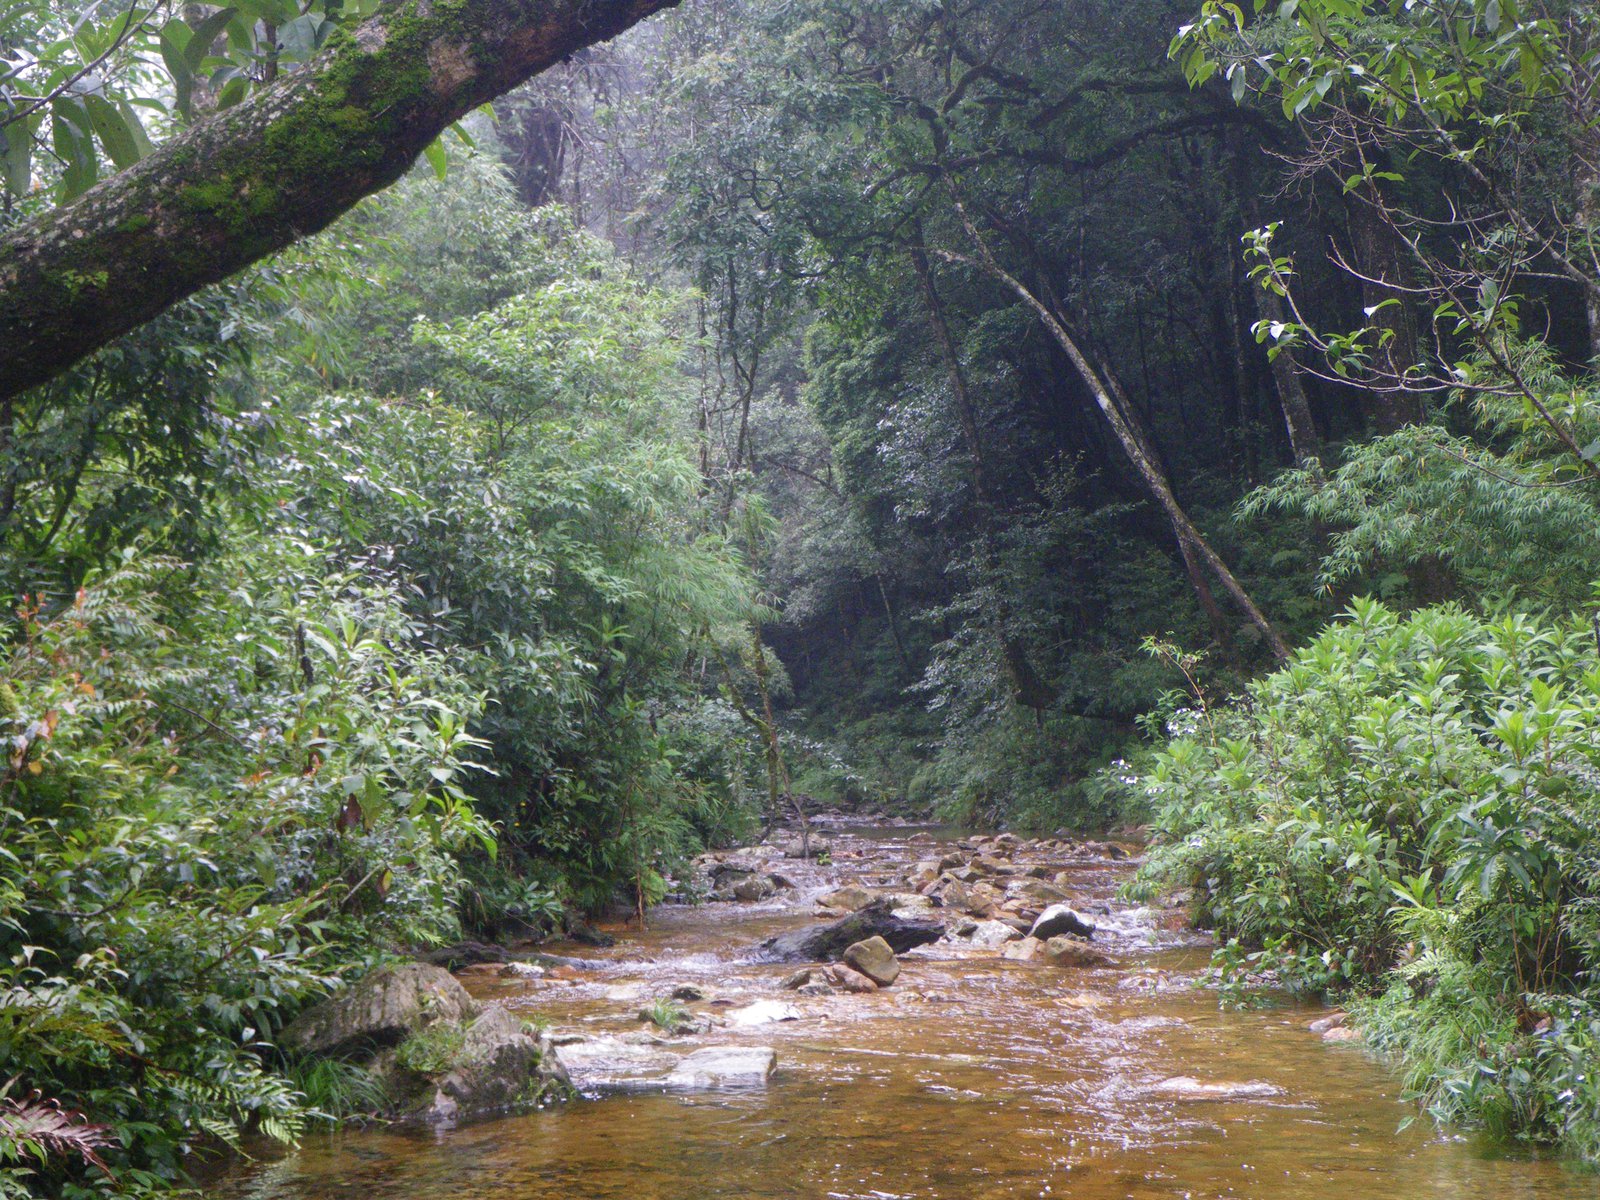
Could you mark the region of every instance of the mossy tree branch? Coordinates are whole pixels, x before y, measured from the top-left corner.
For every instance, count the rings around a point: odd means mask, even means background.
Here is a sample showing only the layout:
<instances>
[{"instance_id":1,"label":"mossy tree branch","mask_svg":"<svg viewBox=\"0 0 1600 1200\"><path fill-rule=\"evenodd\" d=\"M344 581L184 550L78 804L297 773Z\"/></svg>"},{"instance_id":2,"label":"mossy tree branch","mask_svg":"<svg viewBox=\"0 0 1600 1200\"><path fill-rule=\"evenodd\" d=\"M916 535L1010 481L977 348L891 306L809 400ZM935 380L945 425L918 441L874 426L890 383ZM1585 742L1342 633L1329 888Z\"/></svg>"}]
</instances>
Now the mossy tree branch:
<instances>
[{"instance_id":1,"label":"mossy tree branch","mask_svg":"<svg viewBox=\"0 0 1600 1200\"><path fill-rule=\"evenodd\" d=\"M71 203L19 226L0 241L0 400L47 381L90 353L200 289L324 227L361 199L398 179L430 141L461 116L584 47L611 37L679 0L402 0L333 40L308 69L285 76L243 104L215 114Z\"/></svg>"}]
</instances>

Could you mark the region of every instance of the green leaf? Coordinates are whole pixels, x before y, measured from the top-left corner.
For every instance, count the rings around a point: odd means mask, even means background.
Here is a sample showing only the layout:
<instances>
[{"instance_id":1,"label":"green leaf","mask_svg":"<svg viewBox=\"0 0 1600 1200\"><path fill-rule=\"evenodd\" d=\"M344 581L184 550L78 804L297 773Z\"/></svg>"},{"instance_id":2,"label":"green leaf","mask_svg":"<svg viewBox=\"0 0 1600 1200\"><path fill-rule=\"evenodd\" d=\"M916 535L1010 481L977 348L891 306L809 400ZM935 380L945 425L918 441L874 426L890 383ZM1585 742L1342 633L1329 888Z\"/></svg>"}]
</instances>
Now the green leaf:
<instances>
[{"instance_id":1,"label":"green leaf","mask_svg":"<svg viewBox=\"0 0 1600 1200\"><path fill-rule=\"evenodd\" d=\"M186 58L185 49L192 33L183 22L174 20L163 27L159 38L160 52L174 86L176 110L185 118L190 117L194 82L193 73Z\"/></svg>"},{"instance_id":2,"label":"green leaf","mask_svg":"<svg viewBox=\"0 0 1600 1200\"><path fill-rule=\"evenodd\" d=\"M209 54L212 46L224 32L237 10L232 7L226 7L207 16L194 26L192 35L184 49L184 57L192 73L198 73L202 63Z\"/></svg>"},{"instance_id":3,"label":"green leaf","mask_svg":"<svg viewBox=\"0 0 1600 1200\"><path fill-rule=\"evenodd\" d=\"M35 112L27 117L12 122L0 129L0 167L3 171L5 188L18 197L28 194L31 186L31 169L32 139L43 117L42 112Z\"/></svg>"},{"instance_id":4,"label":"green leaf","mask_svg":"<svg viewBox=\"0 0 1600 1200\"><path fill-rule=\"evenodd\" d=\"M448 157L440 139L436 138L423 149L423 155L434 170L436 177L441 180L445 179L448 171Z\"/></svg>"},{"instance_id":5,"label":"green leaf","mask_svg":"<svg viewBox=\"0 0 1600 1200\"><path fill-rule=\"evenodd\" d=\"M61 97L51 102L52 146L56 154L66 165L59 185L62 202L70 201L89 189L98 177L98 161L94 146L91 123L82 100L76 97Z\"/></svg>"},{"instance_id":6,"label":"green leaf","mask_svg":"<svg viewBox=\"0 0 1600 1200\"><path fill-rule=\"evenodd\" d=\"M143 155L122 111L103 96L89 95L84 97L85 107L94 132L106 153L118 170L129 167Z\"/></svg>"}]
</instances>

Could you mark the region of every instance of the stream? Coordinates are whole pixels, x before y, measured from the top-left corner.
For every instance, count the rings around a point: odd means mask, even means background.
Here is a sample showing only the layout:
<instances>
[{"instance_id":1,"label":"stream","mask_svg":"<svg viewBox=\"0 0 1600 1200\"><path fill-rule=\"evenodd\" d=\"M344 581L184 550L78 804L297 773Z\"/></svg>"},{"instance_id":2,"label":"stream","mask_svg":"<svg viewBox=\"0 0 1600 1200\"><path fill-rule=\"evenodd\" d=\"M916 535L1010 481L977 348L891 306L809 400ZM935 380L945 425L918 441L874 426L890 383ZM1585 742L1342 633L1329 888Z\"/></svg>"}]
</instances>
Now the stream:
<instances>
[{"instance_id":1,"label":"stream","mask_svg":"<svg viewBox=\"0 0 1600 1200\"><path fill-rule=\"evenodd\" d=\"M1260 1009L1220 1011L1214 990L1194 986L1206 969L1210 944L1163 909L1131 909L1114 898L1132 865L1099 856L1063 860L1076 907L1099 914L1096 940L1114 966L1066 969L1004 959L999 952L934 944L902 955L903 973L892 987L870 994L799 995L779 988L794 966L748 961L762 938L817 922L815 896L846 883L903 891L906 872L957 835L923 829L836 827L831 864L775 863L796 886L765 902L660 906L646 931L614 926L615 947L544 947L590 961L529 979L467 973L469 990L550 1024L565 1039L649 1041L638 1010L685 984L707 997L686 1007L719 1022L711 1031L643 1049L680 1055L707 1045L773 1047L779 1067L765 1087L693 1093L640 1090L617 1078L574 1072L588 1098L536 1112L441 1129L373 1128L310 1136L296 1152L233 1167L207 1194L234 1200L488 1200L680 1200L798 1198L809 1200L998 1200L1015 1197L1376 1200L1489 1197L1505 1200L1593 1199L1600 1181L1553 1158L1512 1151L1415 1121L1390 1072L1357 1042L1328 1044L1306 1027L1321 1011L1284 999ZM761 1000L793 1006L788 1019L741 1027L726 1016ZM1173 1097L1172 1077L1254 1088Z\"/></svg>"}]
</instances>

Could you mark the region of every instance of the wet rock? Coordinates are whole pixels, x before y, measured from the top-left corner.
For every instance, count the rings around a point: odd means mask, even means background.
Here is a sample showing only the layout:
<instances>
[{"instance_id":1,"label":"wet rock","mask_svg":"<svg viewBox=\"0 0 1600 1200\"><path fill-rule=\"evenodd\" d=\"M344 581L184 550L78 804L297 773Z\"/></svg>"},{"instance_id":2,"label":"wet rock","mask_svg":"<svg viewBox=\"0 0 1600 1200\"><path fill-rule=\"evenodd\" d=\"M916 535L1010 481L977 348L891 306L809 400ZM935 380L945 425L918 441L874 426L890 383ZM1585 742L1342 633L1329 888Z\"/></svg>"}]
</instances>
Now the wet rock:
<instances>
[{"instance_id":1,"label":"wet rock","mask_svg":"<svg viewBox=\"0 0 1600 1200\"><path fill-rule=\"evenodd\" d=\"M476 1017L480 1010L459 982L441 967L413 963L380 969L301 1014L283 1030L279 1041L287 1048L300 1053L345 1056L395 1046L414 1033L441 1022L461 1023Z\"/></svg>"},{"instance_id":2,"label":"wet rock","mask_svg":"<svg viewBox=\"0 0 1600 1200\"><path fill-rule=\"evenodd\" d=\"M438 1122L487 1113L537 1101L557 1090L565 1095L571 1083L553 1047L525 1028L522 1022L500 1005L493 1005L467 1027L449 1069L436 1076L424 1076L399 1107L397 1115Z\"/></svg>"},{"instance_id":3,"label":"wet rock","mask_svg":"<svg viewBox=\"0 0 1600 1200\"><path fill-rule=\"evenodd\" d=\"M1027 962L1037 961L1042 955L1045 943L1037 938L1029 936L1005 946L1002 951L1002 957L1008 960Z\"/></svg>"},{"instance_id":4,"label":"wet rock","mask_svg":"<svg viewBox=\"0 0 1600 1200\"><path fill-rule=\"evenodd\" d=\"M769 899L777 893L778 888L770 877L762 875L755 875L741 880L732 887L733 899L743 902L757 902Z\"/></svg>"},{"instance_id":5,"label":"wet rock","mask_svg":"<svg viewBox=\"0 0 1600 1200\"><path fill-rule=\"evenodd\" d=\"M667 1074L679 1065L679 1056L657 1045L628 1044L618 1038L606 1037L557 1046L554 1054L574 1086L585 1092L636 1091L659 1087Z\"/></svg>"},{"instance_id":6,"label":"wet rock","mask_svg":"<svg viewBox=\"0 0 1600 1200\"><path fill-rule=\"evenodd\" d=\"M796 837L781 843L780 849L784 857L798 859L814 859L832 853L832 843L827 838L813 834L807 839Z\"/></svg>"},{"instance_id":7,"label":"wet rock","mask_svg":"<svg viewBox=\"0 0 1600 1200\"><path fill-rule=\"evenodd\" d=\"M499 968L499 974L501 978L512 978L533 979L544 978L547 974L546 968L536 963L514 961L505 964Z\"/></svg>"},{"instance_id":8,"label":"wet rock","mask_svg":"<svg viewBox=\"0 0 1600 1200\"><path fill-rule=\"evenodd\" d=\"M764 1087L775 1069L777 1061L775 1051L769 1047L707 1047L691 1054L678 1063L666 1078L665 1085L671 1091L685 1091Z\"/></svg>"},{"instance_id":9,"label":"wet rock","mask_svg":"<svg viewBox=\"0 0 1600 1200\"><path fill-rule=\"evenodd\" d=\"M803 968L785 977L780 984L781 989L798 991L815 982L822 973L813 968Z\"/></svg>"},{"instance_id":10,"label":"wet rock","mask_svg":"<svg viewBox=\"0 0 1600 1200\"><path fill-rule=\"evenodd\" d=\"M801 1013L791 1005L775 1000L762 1000L747 1006L730 1011L727 1015L729 1025L736 1028L747 1028L776 1022L798 1020Z\"/></svg>"},{"instance_id":11,"label":"wet rock","mask_svg":"<svg viewBox=\"0 0 1600 1200\"><path fill-rule=\"evenodd\" d=\"M877 893L861 886L849 885L824 894L818 898L818 903L827 907L852 912L863 908L877 898Z\"/></svg>"},{"instance_id":12,"label":"wet rock","mask_svg":"<svg viewBox=\"0 0 1600 1200\"><path fill-rule=\"evenodd\" d=\"M896 953L904 953L910 949L936 941L944 934L944 923L936 920L908 919L895 913L886 898L880 898L855 913L824 926L781 934L762 943L757 950L757 958L768 961L817 962L835 960L852 944L875 936L882 937Z\"/></svg>"},{"instance_id":13,"label":"wet rock","mask_svg":"<svg viewBox=\"0 0 1600 1200\"><path fill-rule=\"evenodd\" d=\"M953 944L962 945L977 949L996 949L1021 938L1025 933L1002 921L972 919L968 918L955 925L945 940Z\"/></svg>"},{"instance_id":14,"label":"wet rock","mask_svg":"<svg viewBox=\"0 0 1600 1200\"><path fill-rule=\"evenodd\" d=\"M1006 891L1007 896L1040 906L1047 906L1068 901L1071 897L1064 889L1038 878L1027 878L1008 884Z\"/></svg>"},{"instance_id":15,"label":"wet rock","mask_svg":"<svg viewBox=\"0 0 1600 1200\"><path fill-rule=\"evenodd\" d=\"M1322 1040L1329 1043L1359 1042L1363 1040L1360 1032L1356 1029L1347 1025L1342 1025L1327 1030L1321 1034Z\"/></svg>"},{"instance_id":16,"label":"wet rock","mask_svg":"<svg viewBox=\"0 0 1600 1200\"><path fill-rule=\"evenodd\" d=\"M880 989L878 983L864 974L847 966L828 968L827 977L832 986L848 993L872 993Z\"/></svg>"},{"instance_id":17,"label":"wet rock","mask_svg":"<svg viewBox=\"0 0 1600 1200\"><path fill-rule=\"evenodd\" d=\"M597 930L582 921L572 920L567 923L566 935L569 939L586 945L603 948L615 945L616 939L610 935Z\"/></svg>"},{"instance_id":18,"label":"wet rock","mask_svg":"<svg viewBox=\"0 0 1600 1200\"><path fill-rule=\"evenodd\" d=\"M509 955L503 946L468 940L446 947L439 948L417 956L418 961L450 971L457 971L469 966L492 963L504 963Z\"/></svg>"},{"instance_id":19,"label":"wet rock","mask_svg":"<svg viewBox=\"0 0 1600 1200\"><path fill-rule=\"evenodd\" d=\"M1030 936L1043 940L1063 934L1072 934L1092 939L1095 932L1095 925L1066 904L1053 904L1043 911L1030 930Z\"/></svg>"},{"instance_id":20,"label":"wet rock","mask_svg":"<svg viewBox=\"0 0 1600 1200\"><path fill-rule=\"evenodd\" d=\"M1330 1013L1310 1023L1308 1027L1309 1031L1314 1034L1323 1035L1346 1024L1348 1017L1343 1010Z\"/></svg>"},{"instance_id":21,"label":"wet rock","mask_svg":"<svg viewBox=\"0 0 1600 1200\"><path fill-rule=\"evenodd\" d=\"M671 999L683 1002L693 1002L704 1001L707 997L705 990L698 985L690 983L675 985L670 994Z\"/></svg>"},{"instance_id":22,"label":"wet rock","mask_svg":"<svg viewBox=\"0 0 1600 1200\"><path fill-rule=\"evenodd\" d=\"M1192 1077L1171 1077L1143 1089L1144 1096L1179 1101L1225 1101L1272 1098L1282 1094L1281 1089L1268 1083L1256 1081L1242 1082L1203 1082Z\"/></svg>"},{"instance_id":23,"label":"wet rock","mask_svg":"<svg viewBox=\"0 0 1600 1200\"><path fill-rule=\"evenodd\" d=\"M1113 962L1106 954L1078 939L1063 935L1058 935L1047 940L1040 955L1040 960L1051 966L1088 969L1108 967Z\"/></svg>"},{"instance_id":24,"label":"wet rock","mask_svg":"<svg viewBox=\"0 0 1600 1200\"><path fill-rule=\"evenodd\" d=\"M742 879L755 875L760 871L760 865L753 862L742 860L726 860L716 862L709 867L709 875L714 888L730 888Z\"/></svg>"},{"instance_id":25,"label":"wet rock","mask_svg":"<svg viewBox=\"0 0 1600 1200\"><path fill-rule=\"evenodd\" d=\"M891 986L900 975L901 967L894 951L882 937L875 936L848 946L843 954L842 959L845 964L866 977L880 987Z\"/></svg>"}]
</instances>

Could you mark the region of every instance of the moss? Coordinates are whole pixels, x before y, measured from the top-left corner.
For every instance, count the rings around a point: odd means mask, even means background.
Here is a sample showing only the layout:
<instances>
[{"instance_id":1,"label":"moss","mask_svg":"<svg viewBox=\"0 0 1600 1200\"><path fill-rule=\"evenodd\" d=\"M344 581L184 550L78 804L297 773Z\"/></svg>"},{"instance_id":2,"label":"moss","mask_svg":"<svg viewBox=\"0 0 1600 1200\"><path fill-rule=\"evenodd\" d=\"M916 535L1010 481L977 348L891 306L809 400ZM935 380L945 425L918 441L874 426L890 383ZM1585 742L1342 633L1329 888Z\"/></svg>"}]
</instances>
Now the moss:
<instances>
[{"instance_id":1,"label":"moss","mask_svg":"<svg viewBox=\"0 0 1600 1200\"><path fill-rule=\"evenodd\" d=\"M137 214L126 218L117 225L117 231L122 233L129 234L137 233L152 224L152 218L144 214Z\"/></svg>"}]
</instances>

